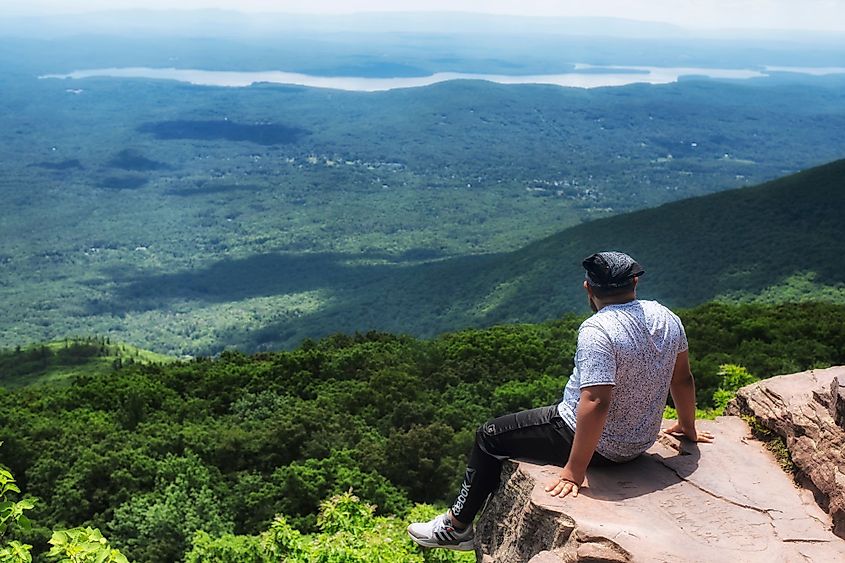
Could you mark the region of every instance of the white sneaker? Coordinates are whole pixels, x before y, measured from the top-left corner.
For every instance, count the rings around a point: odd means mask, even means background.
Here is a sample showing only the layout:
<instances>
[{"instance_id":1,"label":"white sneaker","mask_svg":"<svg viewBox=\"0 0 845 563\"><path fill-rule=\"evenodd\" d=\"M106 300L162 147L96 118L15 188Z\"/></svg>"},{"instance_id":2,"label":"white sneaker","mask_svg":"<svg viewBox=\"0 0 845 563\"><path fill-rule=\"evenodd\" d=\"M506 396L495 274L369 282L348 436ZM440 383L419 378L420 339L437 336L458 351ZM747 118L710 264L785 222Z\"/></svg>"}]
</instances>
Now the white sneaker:
<instances>
[{"instance_id":1,"label":"white sneaker","mask_svg":"<svg viewBox=\"0 0 845 563\"><path fill-rule=\"evenodd\" d=\"M411 523L407 529L412 540L423 547L438 547L461 551L473 551L474 530L472 524L461 532L454 528L447 512L426 523Z\"/></svg>"}]
</instances>

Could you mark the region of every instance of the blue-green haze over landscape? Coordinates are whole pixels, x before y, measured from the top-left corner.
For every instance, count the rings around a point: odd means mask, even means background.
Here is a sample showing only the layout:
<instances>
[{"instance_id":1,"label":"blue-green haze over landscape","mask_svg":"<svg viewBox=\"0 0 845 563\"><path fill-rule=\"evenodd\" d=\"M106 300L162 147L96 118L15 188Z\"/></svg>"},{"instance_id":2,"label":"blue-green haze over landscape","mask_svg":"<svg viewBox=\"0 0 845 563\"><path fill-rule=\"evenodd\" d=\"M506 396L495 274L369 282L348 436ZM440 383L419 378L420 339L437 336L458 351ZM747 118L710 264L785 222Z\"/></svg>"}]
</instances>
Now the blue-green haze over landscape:
<instances>
[{"instance_id":1,"label":"blue-green haze over landscape","mask_svg":"<svg viewBox=\"0 0 845 563\"><path fill-rule=\"evenodd\" d=\"M733 392L736 372L748 380L845 362L845 38L838 30L708 30L627 19L424 13L304 15L142 10L77 14L0 15L0 440L0 461L35 500L32 529L0 530L0 548L13 539L33 546L34 561L44 561L51 530L79 525L99 528L130 561L246 561L316 561L331 542L370 560L467 561L416 550L404 536L402 519L426 517L449 499L476 426L492 415L556 401L570 373L577 326L587 313L580 260L598 250L631 252L646 269L637 291L677 309L688 328L700 408L710 417L722 411L713 394ZM391 547L332 535L332 513L397 539Z\"/></svg>"},{"instance_id":2,"label":"blue-green haze over landscape","mask_svg":"<svg viewBox=\"0 0 845 563\"><path fill-rule=\"evenodd\" d=\"M172 354L208 354L233 346L243 349L295 345L305 336L318 337L339 330L389 329L424 336L478 322L459 310L410 314L416 303L439 303L445 296L410 291L401 301L384 300L363 315L343 305L373 290L372 282L446 259L484 260L484 255L510 251L582 222L775 178L842 157L845 152L844 77L833 63L843 50L837 42L780 47L770 41L757 50L738 50L730 40L669 38L679 49L658 51L658 40L624 36L602 39L600 52L587 51L596 38L566 35L513 36L520 41L494 43L489 35L378 33L344 35L337 32L192 39L155 29L125 32L128 36L75 34L3 39L3 98L0 190L4 197L0 334L8 347L79 334L105 334L149 349ZM156 66L218 70L283 70L327 76L424 76L430 72L496 73L518 77L548 73L618 73L622 65L752 68L757 77L730 80L691 76L663 85L636 84L590 89L466 80L378 92L354 92L263 83L238 89L138 78L38 79L85 68ZM508 314L510 320L539 320L582 307L580 301L540 313ZM766 66L829 68L822 74L765 70ZM490 308L494 296L472 306ZM478 52L489 44L491 56L482 58ZM576 62L603 66L576 69Z\"/></svg>"}]
</instances>

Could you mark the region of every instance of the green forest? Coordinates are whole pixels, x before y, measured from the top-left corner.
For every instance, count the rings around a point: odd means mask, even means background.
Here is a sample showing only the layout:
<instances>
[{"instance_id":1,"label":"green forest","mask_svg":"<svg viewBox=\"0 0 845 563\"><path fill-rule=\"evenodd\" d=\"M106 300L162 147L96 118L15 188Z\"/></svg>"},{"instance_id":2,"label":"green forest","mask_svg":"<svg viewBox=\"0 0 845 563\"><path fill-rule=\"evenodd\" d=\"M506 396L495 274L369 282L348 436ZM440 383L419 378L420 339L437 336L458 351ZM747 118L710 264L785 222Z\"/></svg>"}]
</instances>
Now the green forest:
<instances>
[{"instance_id":1,"label":"green forest","mask_svg":"<svg viewBox=\"0 0 845 563\"><path fill-rule=\"evenodd\" d=\"M458 561L448 554L416 552L402 531L409 519L427 517L451 501L476 427L491 416L558 401L570 373L581 316L569 315L543 324L512 324L449 333L427 340L380 332L333 335L320 340L307 340L291 351L258 353L224 352L219 357L143 364L130 362L0 391L0 462L16 477L18 487L33 506L26 511L31 528L14 528L0 539L31 545L38 561L55 529L99 529L118 552L137 562L266 561L389 561L398 554L407 561ZM714 415L738 385L763 377L845 363L845 305L821 303L759 304L711 303L679 312L687 329L700 409ZM87 355L96 359L105 339L69 340L48 351L53 361ZM40 347L2 352L3 366L10 366Z\"/></svg>"},{"instance_id":2,"label":"green forest","mask_svg":"<svg viewBox=\"0 0 845 563\"><path fill-rule=\"evenodd\" d=\"M444 288L416 293L401 290L401 283L454 269L460 280L491 261L582 223L683 199L762 182L839 158L845 153L845 93L842 76L791 76L743 81L689 79L661 86L641 85L587 90L537 85L510 86L470 80L385 92L365 93L259 84L246 88L202 87L168 81L94 78L82 80L36 79L42 66L29 67L21 45L15 64L0 55L0 103L0 196L4 211L0 227L0 340L10 346L61 339L70 334L104 334L160 353L209 355L233 345L245 350L293 348L305 337L376 329L432 337L443 331L504 321L537 321L566 310L579 310L580 300L538 316L543 300L484 317L516 290L512 278L459 295ZM389 297L390 307L374 308L367 300L381 292ZM616 231L618 246L632 235ZM599 250L588 244L579 255Z\"/></svg>"}]
</instances>

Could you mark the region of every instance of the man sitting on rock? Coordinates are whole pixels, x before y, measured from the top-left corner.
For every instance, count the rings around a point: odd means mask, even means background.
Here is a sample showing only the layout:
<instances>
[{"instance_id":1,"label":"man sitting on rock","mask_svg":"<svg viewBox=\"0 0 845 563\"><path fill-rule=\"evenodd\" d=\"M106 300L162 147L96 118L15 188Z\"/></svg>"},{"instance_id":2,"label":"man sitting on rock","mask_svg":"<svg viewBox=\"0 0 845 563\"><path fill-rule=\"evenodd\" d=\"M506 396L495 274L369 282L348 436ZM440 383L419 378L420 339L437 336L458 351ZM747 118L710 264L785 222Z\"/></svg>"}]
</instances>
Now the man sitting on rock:
<instances>
[{"instance_id":1,"label":"man sitting on rock","mask_svg":"<svg viewBox=\"0 0 845 563\"><path fill-rule=\"evenodd\" d=\"M687 338L680 319L667 308L654 301L637 300L635 291L644 269L628 255L620 252L600 252L582 261L586 272L584 286L593 315L579 326L574 369L559 404L496 417L479 428L460 490L450 510L426 523L413 523L407 528L411 537L418 545L468 551L473 549L474 532L472 522L498 484L503 460L510 458L523 458L562 466L558 479L547 486L546 491L553 496L577 496L588 466L624 463L637 457L651 446L658 437L667 396L670 391L678 413L678 422L666 431L699 442L712 442L712 433L697 433L695 426L695 386L689 363Z\"/></svg>"}]
</instances>

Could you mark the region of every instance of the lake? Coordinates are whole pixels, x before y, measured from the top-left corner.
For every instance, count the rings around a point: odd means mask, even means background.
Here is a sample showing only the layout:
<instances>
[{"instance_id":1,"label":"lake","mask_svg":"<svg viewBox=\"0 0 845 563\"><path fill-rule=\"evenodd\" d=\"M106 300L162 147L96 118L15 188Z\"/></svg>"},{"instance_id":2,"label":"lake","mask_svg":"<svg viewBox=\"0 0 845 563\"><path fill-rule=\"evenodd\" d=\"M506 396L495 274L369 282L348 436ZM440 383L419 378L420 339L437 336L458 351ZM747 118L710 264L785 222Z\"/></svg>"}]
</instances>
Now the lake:
<instances>
[{"instance_id":1,"label":"lake","mask_svg":"<svg viewBox=\"0 0 845 563\"><path fill-rule=\"evenodd\" d=\"M501 84L547 84L565 87L588 88L622 86L636 83L659 84L672 83L685 76L698 76L716 79L740 79L761 78L777 72L791 72L816 75L845 73L845 67L764 67L760 69L734 69L683 67L617 66L605 66L576 64L571 72L556 74L530 75L506 75L445 72L418 77L374 78L337 76L319 76L279 71L244 72L189 69L133 67L78 70L67 74L53 74L40 77L58 79L78 79L97 77L139 78L173 80L199 85L233 87L245 87L257 83L273 83L342 90L372 92L406 88L421 87L452 80L483 80Z\"/></svg>"}]
</instances>

